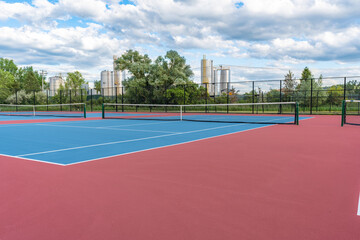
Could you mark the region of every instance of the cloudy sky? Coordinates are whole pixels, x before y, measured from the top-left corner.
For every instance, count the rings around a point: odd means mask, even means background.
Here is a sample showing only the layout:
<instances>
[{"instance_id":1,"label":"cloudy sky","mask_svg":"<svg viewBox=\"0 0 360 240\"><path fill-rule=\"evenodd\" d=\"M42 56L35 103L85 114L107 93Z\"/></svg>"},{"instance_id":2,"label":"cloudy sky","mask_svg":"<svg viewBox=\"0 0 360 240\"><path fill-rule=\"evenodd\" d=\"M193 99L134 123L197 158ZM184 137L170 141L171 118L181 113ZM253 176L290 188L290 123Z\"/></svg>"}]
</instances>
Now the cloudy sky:
<instances>
[{"instance_id":1,"label":"cloudy sky","mask_svg":"<svg viewBox=\"0 0 360 240\"><path fill-rule=\"evenodd\" d=\"M200 60L204 54L217 65L230 65L232 70L232 80L261 79L278 79L283 77L287 71L292 70L298 78L303 68L307 65L316 76L322 73L325 77L334 76L360 76L360 0L177 0L50 0L0 1L0 57L13 59L20 66L32 65L37 70L46 70L50 76L60 73L78 70L90 81L99 79L101 70L112 69L112 55L121 55L126 49L135 49L154 58L171 49L177 50L191 65L195 73L195 81L199 81Z\"/></svg>"}]
</instances>

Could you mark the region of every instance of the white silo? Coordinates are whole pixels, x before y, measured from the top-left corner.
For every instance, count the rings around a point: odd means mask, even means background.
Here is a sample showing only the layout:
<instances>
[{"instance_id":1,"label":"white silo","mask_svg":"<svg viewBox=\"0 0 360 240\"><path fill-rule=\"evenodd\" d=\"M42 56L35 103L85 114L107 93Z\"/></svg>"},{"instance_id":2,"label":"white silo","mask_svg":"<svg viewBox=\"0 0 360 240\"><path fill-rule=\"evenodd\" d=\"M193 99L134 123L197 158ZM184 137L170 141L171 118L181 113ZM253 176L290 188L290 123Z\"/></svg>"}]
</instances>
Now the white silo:
<instances>
[{"instance_id":1,"label":"white silo","mask_svg":"<svg viewBox=\"0 0 360 240\"><path fill-rule=\"evenodd\" d=\"M112 91L114 87L114 83L113 72L111 71L105 70L101 72L101 82L102 94L105 96L113 96Z\"/></svg>"},{"instance_id":2,"label":"white silo","mask_svg":"<svg viewBox=\"0 0 360 240\"><path fill-rule=\"evenodd\" d=\"M226 68L221 68L220 73L220 93L227 93L230 87L229 85L230 83L230 69Z\"/></svg>"},{"instance_id":3,"label":"white silo","mask_svg":"<svg viewBox=\"0 0 360 240\"><path fill-rule=\"evenodd\" d=\"M49 86L50 90L49 92L49 96L55 96L57 92L60 87L60 86L64 86L65 84L65 83L61 76L53 76L55 77L50 77L49 80Z\"/></svg>"}]
</instances>

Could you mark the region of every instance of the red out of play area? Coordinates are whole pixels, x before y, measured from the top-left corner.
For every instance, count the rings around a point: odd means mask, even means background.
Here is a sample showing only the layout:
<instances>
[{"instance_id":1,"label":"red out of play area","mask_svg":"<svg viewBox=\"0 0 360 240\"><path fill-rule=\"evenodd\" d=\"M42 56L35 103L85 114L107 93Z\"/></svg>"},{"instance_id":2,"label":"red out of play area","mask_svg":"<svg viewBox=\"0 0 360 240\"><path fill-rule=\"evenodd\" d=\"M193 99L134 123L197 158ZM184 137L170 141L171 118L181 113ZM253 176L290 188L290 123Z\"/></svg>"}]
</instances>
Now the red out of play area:
<instances>
[{"instance_id":1,"label":"red out of play area","mask_svg":"<svg viewBox=\"0 0 360 240\"><path fill-rule=\"evenodd\" d=\"M360 191L360 136L358 126L347 125L341 128L339 116L312 116L312 118L301 121L300 125L277 125L171 146L66 166L62 166L8 157L0 156L0 239L154 239L293 239L360 239L359 195Z\"/></svg>"}]
</instances>

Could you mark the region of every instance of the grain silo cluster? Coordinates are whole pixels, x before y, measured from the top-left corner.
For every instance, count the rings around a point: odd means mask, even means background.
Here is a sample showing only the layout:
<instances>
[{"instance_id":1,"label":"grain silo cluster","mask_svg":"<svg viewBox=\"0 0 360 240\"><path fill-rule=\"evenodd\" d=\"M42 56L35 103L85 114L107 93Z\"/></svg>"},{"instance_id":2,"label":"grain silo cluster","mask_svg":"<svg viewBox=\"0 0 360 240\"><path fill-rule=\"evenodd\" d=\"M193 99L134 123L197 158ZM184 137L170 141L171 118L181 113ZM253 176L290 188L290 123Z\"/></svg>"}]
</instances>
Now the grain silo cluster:
<instances>
[{"instance_id":1,"label":"grain silo cluster","mask_svg":"<svg viewBox=\"0 0 360 240\"><path fill-rule=\"evenodd\" d=\"M210 96L216 96L220 95L224 93L228 93L230 86L230 68L228 67L221 66L217 67L214 67L213 62L212 60L206 59L206 58L205 54L203 58L201 61L201 82L202 86L206 87L208 92Z\"/></svg>"}]
</instances>

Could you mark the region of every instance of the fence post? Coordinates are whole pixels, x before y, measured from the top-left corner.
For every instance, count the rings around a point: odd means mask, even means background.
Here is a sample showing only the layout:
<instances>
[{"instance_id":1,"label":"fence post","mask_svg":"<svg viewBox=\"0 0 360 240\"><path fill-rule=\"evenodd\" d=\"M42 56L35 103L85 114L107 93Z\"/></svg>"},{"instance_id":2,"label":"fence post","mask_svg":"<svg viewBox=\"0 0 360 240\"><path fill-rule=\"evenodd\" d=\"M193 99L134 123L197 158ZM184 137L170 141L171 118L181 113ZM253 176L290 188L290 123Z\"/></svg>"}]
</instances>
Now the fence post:
<instances>
[{"instance_id":1,"label":"fence post","mask_svg":"<svg viewBox=\"0 0 360 240\"><path fill-rule=\"evenodd\" d=\"M346 84L347 80L345 76L344 78L344 95L343 93L344 97L343 95L343 100L346 100L346 88L347 82Z\"/></svg>"},{"instance_id":2,"label":"fence post","mask_svg":"<svg viewBox=\"0 0 360 240\"><path fill-rule=\"evenodd\" d=\"M310 115L312 115L312 111L313 99L312 100L313 96L313 78L309 79L311 80L311 86L310 101Z\"/></svg>"},{"instance_id":3,"label":"fence post","mask_svg":"<svg viewBox=\"0 0 360 240\"><path fill-rule=\"evenodd\" d=\"M18 104L18 90L15 89L16 103L17 106ZM16 107L16 111L18 111L18 107Z\"/></svg>"},{"instance_id":4,"label":"fence post","mask_svg":"<svg viewBox=\"0 0 360 240\"><path fill-rule=\"evenodd\" d=\"M208 103L208 83L205 83L205 104L207 105ZM207 106L205 108L205 113L207 113Z\"/></svg>"},{"instance_id":5,"label":"fence post","mask_svg":"<svg viewBox=\"0 0 360 240\"><path fill-rule=\"evenodd\" d=\"M230 100L229 102L230 98L229 100L229 81L227 84L227 93L226 91L227 99L227 104L229 104ZM227 105L227 113L229 113L229 105Z\"/></svg>"},{"instance_id":6,"label":"fence post","mask_svg":"<svg viewBox=\"0 0 360 240\"><path fill-rule=\"evenodd\" d=\"M70 105L72 102L72 98L71 100L72 93L70 88L69 93L70 97L69 99L70 101ZM73 106L69 105L70 107L70 111L72 111L72 107Z\"/></svg>"},{"instance_id":7,"label":"fence post","mask_svg":"<svg viewBox=\"0 0 360 240\"><path fill-rule=\"evenodd\" d=\"M124 102L124 87L121 88L122 93L120 94L122 94L121 101L123 105ZM122 105L122 112L124 112L124 106Z\"/></svg>"},{"instance_id":8,"label":"fence post","mask_svg":"<svg viewBox=\"0 0 360 240\"><path fill-rule=\"evenodd\" d=\"M34 100L34 105L36 105L36 94L35 90L33 90Z\"/></svg>"},{"instance_id":9,"label":"fence post","mask_svg":"<svg viewBox=\"0 0 360 240\"><path fill-rule=\"evenodd\" d=\"M117 94L118 94L117 91L117 87L115 87L115 102L117 105L118 101ZM116 112L118 112L118 106L116 105Z\"/></svg>"},{"instance_id":10,"label":"fence post","mask_svg":"<svg viewBox=\"0 0 360 240\"><path fill-rule=\"evenodd\" d=\"M255 103L255 85L253 80L252 83L252 103ZM252 105L252 114L254 114L254 105Z\"/></svg>"},{"instance_id":11,"label":"fence post","mask_svg":"<svg viewBox=\"0 0 360 240\"><path fill-rule=\"evenodd\" d=\"M280 80L280 102L282 102L282 80ZM280 115L282 112L282 106L280 103Z\"/></svg>"},{"instance_id":12,"label":"fence post","mask_svg":"<svg viewBox=\"0 0 360 240\"><path fill-rule=\"evenodd\" d=\"M186 102L186 86L184 83L183 88L183 103L185 106Z\"/></svg>"},{"instance_id":13,"label":"fence post","mask_svg":"<svg viewBox=\"0 0 360 240\"><path fill-rule=\"evenodd\" d=\"M319 91L321 90L318 90L317 93L317 103L316 110L318 113L319 99Z\"/></svg>"},{"instance_id":14,"label":"fence post","mask_svg":"<svg viewBox=\"0 0 360 240\"><path fill-rule=\"evenodd\" d=\"M90 92L90 101L91 107L90 105L91 109L91 113L93 110L93 89L91 89Z\"/></svg>"}]
</instances>

